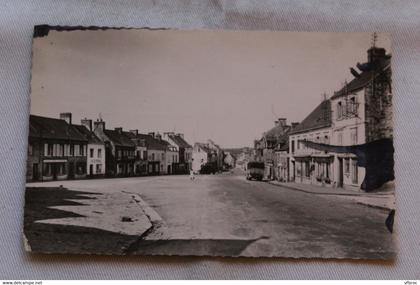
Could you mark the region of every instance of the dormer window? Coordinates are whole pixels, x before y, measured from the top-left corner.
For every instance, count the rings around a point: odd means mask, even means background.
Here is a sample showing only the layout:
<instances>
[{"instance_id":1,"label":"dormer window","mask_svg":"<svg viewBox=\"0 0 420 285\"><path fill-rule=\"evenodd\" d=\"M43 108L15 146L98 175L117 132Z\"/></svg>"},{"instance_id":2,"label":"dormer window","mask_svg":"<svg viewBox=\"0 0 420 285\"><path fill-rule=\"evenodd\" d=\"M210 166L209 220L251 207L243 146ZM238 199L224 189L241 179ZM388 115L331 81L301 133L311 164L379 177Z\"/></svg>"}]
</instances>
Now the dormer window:
<instances>
[{"instance_id":1,"label":"dormer window","mask_svg":"<svg viewBox=\"0 0 420 285\"><path fill-rule=\"evenodd\" d=\"M338 102L337 105L337 119L341 119L343 116L343 107L342 102Z\"/></svg>"}]
</instances>

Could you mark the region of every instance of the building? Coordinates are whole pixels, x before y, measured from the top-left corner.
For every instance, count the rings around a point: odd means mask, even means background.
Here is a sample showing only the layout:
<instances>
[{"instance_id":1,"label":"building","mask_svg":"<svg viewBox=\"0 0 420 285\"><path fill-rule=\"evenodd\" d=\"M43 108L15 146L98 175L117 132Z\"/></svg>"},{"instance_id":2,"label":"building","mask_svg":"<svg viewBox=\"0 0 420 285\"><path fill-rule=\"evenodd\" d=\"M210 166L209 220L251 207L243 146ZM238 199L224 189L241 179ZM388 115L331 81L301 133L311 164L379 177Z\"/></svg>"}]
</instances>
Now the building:
<instances>
[{"instance_id":1,"label":"building","mask_svg":"<svg viewBox=\"0 0 420 285\"><path fill-rule=\"evenodd\" d=\"M212 150L216 155L216 163L217 171L219 171L223 170L223 166L224 162L223 163L224 157L224 153L220 146L210 139L208 139L207 144L208 148Z\"/></svg>"},{"instance_id":2,"label":"building","mask_svg":"<svg viewBox=\"0 0 420 285\"><path fill-rule=\"evenodd\" d=\"M359 72L351 68L354 79L347 83L328 100L324 100L290 135L290 147L289 152L292 162L289 173L290 177L296 182L319 184L355 190L371 191L394 179L392 107L391 68L390 64L391 56L382 48L372 47L367 52L367 63L357 64Z\"/></svg>"},{"instance_id":3,"label":"building","mask_svg":"<svg viewBox=\"0 0 420 285\"><path fill-rule=\"evenodd\" d=\"M174 132L165 132L163 135L163 139L164 139L170 143L171 145L175 147L178 152L179 162L177 173L181 174L182 173L188 173L189 171L192 167L192 155L193 149L191 145L185 141L184 136L183 134L179 133L175 134Z\"/></svg>"},{"instance_id":4,"label":"building","mask_svg":"<svg viewBox=\"0 0 420 285\"><path fill-rule=\"evenodd\" d=\"M355 76L353 80L346 84L330 98L332 109L332 140L331 144L337 146L349 146L360 145L376 141L384 138L393 139L392 110L391 68L390 65L391 55L387 55L385 49L381 48L373 47L367 51L367 62L362 64L357 64L359 72L352 68L351 73ZM366 174L366 169L359 164L357 156L353 153L336 153L334 167L334 181L338 187L360 189Z\"/></svg>"},{"instance_id":5,"label":"building","mask_svg":"<svg viewBox=\"0 0 420 285\"><path fill-rule=\"evenodd\" d=\"M331 102L325 99L299 124L289 132L289 155L290 159L289 168L289 180L294 182L311 184L328 185L332 186L333 176L334 178L333 170L334 154L328 152L315 149L306 146L302 141L311 141L330 145L332 133L331 108Z\"/></svg>"},{"instance_id":6,"label":"building","mask_svg":"<svg viewBox=\"0 0 420 285\"><path fill-rule=\"evenodd\" d=\"M148 159L148 175L154 175L165 174L167 173L166 156L166 149L167 147L165 143L162 143L162 138L160 134L154 132L150 132L146 135L141 134L144 138L146 143Z\"/></svg>"},{"instance_id":7,"label":"building","mask_svg":"<svg viewBox=\"0 0 420 285\"><path fill-rule=\"evenodd\" d=\"M105 145L105 151L106 159L105 172L107 176L133 176L134 174L135 155L136 145L125 133L121 127L112 130L106 129L105 122L101 119L94 122L94 133Z\"/></svg>"},{"instance_id":8,"label":"building","mask_svg":"<svg viewBox=\"0 0 420 285\"><path fill-rule=\"evenodd\" d=\"M179 152L176 146L175 146L171 144L165 140L161 140L162 144L166 145L165 156L165 162L164 169L166 174L176 174L180 173L179 164Z\"/></svg>"},{"instance_id":9,"label":"building","mask_svg":"<svg viewBox=\"0 0 420 285\"><path fill-rule=\"evenodd\" d=\"M275 179L282 182L286 182L289 181L289 153L288 155L289 147L289 140L288 135L285 135L285 140L281 142L279 142L274 151L275 153L275 157L274 161L275 169L274 168L275 175Z\"/></svg>"},{"instance_id":10,"label":"building","mask_svg":"<svg viewBox=\"0 0 420 285\"><path fill-rule=\"evenodd\" d=\"M87 176L92 178L93 177L105 177L105 167L106 163L105 152L105 144L93 133L92 128L92 121L86 118L81 121L81 125L77 125L73 124L74 127L86 138L88 142L86 156L87 154Z\"/></svg>"},{"instance_id":11,"label":"building","mask_svg":"<svg viewBox=\"0 0 420 285\"><path fill-rule=\"evenodd\" d=\"M143 176L148 174L148 157L146 140L145 135L139 133L137 129L133 130L128 131L130 132L124 132L125 135L130 138L135 145L135 156L134 171L134 175L139 176Z\"/></svg>"},{"instance_id":12,"label":"building","mask_svg":"<svg viewBox=\"0 0 420 285\"><path fill-rule=\"evenodd\" d=\"M236 158L232 153L228 152L224 152L224 167L227 169L231 169L236 167Z\"/></svg>"},{"instance_id":13,"label":"building","mask_svg":"<svg viewBox=\"0 0 420 285\"><path fill-rule=\"evenodd\" d=\"M217 154L215 150L210 149L206 143L195 143L194 146L192 156L192 170L196 173L201 173L203 174L217 171Z\"/></svg>"},{"instance_id":14,"label":"building","mask_svg":"<svg viewBox=\"0 0 420 285\"><path fill-rule=\"evenodd\" d=\"M88 140L71 124L71 114L60 114L61 119L49 118L30 114L29 123L28 151L27 168L27 181L42 181L72 179L78 179L86 177L87 156L86 156Z\"/></svg>"},{"instance_id":15,"label":"building","mask_svg":"<svg viewBox=\"0 0 420 285\"><path fill-rule=\"evenodd\" d=\"M262 137L254 142L254 160L264 162L265 168L264 174L264 178L270 180L276 179L277 168L276 163L277 158L275 153L277 148L282 146L287 141L287 136L291 129L291 126L287 124L286 118L280 118L274 122L274 127L263 133Z\"/></svg>"},{"instance_id":16,"label":"building","mask_svg":"<svg viewBox=\"0 0 420 285\"><path fill-rule=\"evenodd\" d=\"M248 148L243 148L243 150L237 155L235 164L236 168L238 168L244 171L248 170L247 169L247 165L252 159L252 149Z\"/></svg>"}]
</instances>

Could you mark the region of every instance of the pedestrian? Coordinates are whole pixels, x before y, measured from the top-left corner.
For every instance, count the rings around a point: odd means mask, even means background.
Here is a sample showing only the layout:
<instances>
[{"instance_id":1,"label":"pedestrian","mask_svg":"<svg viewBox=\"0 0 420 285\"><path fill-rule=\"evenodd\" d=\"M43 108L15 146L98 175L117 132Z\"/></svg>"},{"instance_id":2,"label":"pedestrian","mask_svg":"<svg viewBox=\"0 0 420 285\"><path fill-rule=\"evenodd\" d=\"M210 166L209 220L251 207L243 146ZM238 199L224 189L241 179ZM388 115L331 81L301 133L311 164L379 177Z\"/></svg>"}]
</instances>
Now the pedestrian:
<instances>
[{"instance_id":1,"label":"pedestrian","mask_svg":"<svg viewBox=\"0 0 420 285\"><path fill-rule=\"evenodd\" d=\"M190 173L190 180L195 180L195 177L194 172L191 168Z\"/></svg>"}]
</instances>

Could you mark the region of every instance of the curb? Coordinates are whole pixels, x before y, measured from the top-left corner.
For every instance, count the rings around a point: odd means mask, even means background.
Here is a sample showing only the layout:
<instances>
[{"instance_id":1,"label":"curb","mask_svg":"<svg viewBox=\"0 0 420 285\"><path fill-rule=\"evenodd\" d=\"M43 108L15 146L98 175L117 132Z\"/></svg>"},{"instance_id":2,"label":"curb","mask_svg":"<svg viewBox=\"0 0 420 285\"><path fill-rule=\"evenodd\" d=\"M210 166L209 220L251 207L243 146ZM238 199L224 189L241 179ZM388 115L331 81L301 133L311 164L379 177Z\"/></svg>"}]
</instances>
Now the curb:
<instances>
[{"instance_id":1,"label":"curb","mask_svg":"<svg viewBox=\"0 0 420 285\"><path fill-rule=\"evenodd\" d=\"M350 193L327 193L313 192L294 187L287 185L280 185L275 183L269 182L271 181L266 181L266 183L276 186L281 187L287 188L293 190L311 194L319 195L336 196L358 197L363 197L363 195L361 195ZM356 201L356 204L358 204L374 208L385 210L392 210L392 208L389 208L381 206L369 204L364 203Z\"/></svg>"}]
</instances>

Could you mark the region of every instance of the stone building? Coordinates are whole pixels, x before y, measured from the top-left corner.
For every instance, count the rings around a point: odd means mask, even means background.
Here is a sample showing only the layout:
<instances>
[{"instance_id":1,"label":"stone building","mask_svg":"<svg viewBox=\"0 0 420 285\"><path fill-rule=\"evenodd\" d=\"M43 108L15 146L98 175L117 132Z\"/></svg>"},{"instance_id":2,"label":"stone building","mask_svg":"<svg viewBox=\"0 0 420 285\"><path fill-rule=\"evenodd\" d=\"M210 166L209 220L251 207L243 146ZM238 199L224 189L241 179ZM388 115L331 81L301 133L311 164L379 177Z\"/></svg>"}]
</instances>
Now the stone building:
<instances>
[{"instance_id":1,"label":"stone building","mask_svg":"<svg viewBox=\"0 0 420 285\"><path fill-rule=\"evenodd\" d=\"M289 175L292 181L307 183L327 185L349 189L371 191L394 179L393 164L393 148L392 99L390 55L383 48L373 47L367 51L367 62L361 64L357 63L358 72L352 67L351 69L354 79L347 83L329 99L322 103L291 132L289 153L291 160Z\"/></svg>"},{"instance_id":2,"label":"stone building","mask_svg":"<svg viewBox=\"0 0 420 285\"><path fill-rule=\"evenodd\" d=\"M106 165L105 172L107 176L133 176L134 174L135 154L136 146L134 142L124 133L122 128L116 128L113 130L106 129L105 122L101 119L94 122L94 133L105 145Z\"/></svg>"},{"instance_id":3,"label":"stone building","mask_svg":"<svg viewBox=\"0 0 420 285\"><path fill-rule=\"evenodd\" d=\"M177 172L181 174L182 173L188 173L189 171L192 167L192 153L193 149L191 145L184 140L184 135L180 133L175 134L174 132L165 132L163 135L163 139L164 139L170 143L171 145L175 147L178 152L179 161L178 170Z\"/></svg>"},{"instance_id":4,"label":"stone building","mask_svg":"<svg viewBox=\"0 0 420 285\"><path fill-rule=\"evenodd\" d=\"M148 174L148 157L146 140L145 135L139 133L137 129L133 130L128 131L130 132L124 132L124 134L132 140L135 145L135 153L134 174L137 176L143 176Z\"/></svg>"},{"instance_id":5,"label":"stone building","mask_svg":"<svg viewBox=\"0 0 420 285\"><path fill-rule=\"evenodd\" d=\"M81 120L81 125L77 125L73 124L74 127L86 138L88 142L87 149L87 176L93 178L91 177L96 177L96 178L105 176L105 167L106 163L105 152L105 144L93 133L92 128L92 120L86 118Z\"/></svg>"},{"instance_id":6,"label":"stone building","mask_svg":"<svg viewBox=\"0 0 420 285\"><path fill-rule=\"evenodd\" d=\"M264 178L270 180L276 179L277 168L276 164L276 148L285 143L287 139L287 134L291 131L291 126L287 124L286 118L280 118L274 122L274 127L263 133L262 137L254 142L255 155L254 160L264 162L265 168L264 174Z\"/></svg>"},{"instance_id":7,"label":"stone building","mask_svg":"<svg viewBox=\"0 0 420 285\"><path fill-rule=\"evenodd\" d=\"M195 143L194 146L192 156L192 170L196 173L206 174L207 173L214 173L218 171L218 155L216 149L211 149L207 143Z\"/></svg>"},{"instance_id":8,"label":"stone building","mask_svg":"<svg viewBox=\"0 0 420 285\"><path fill-rule=\"evenodd\" d=\"M360 145L376 141L385 138L392 139L393 135L392 112L392 98L390 57L383 48L372 47L367 52L367 62L362 64L357 64L359 72L354 69L350 70L355 78L344 86L330 98L332 107L332 131L333 129L332 145L341 146L349 146ZM337 153L335 156L335 175L334 180L338 187L343 187L359 189L366 174L365 167L360 166L357 156L353 153Z\"/></svg>"},{"instance_id":9,"label":"stone building","mask_svg":"<svg viewBox=\"0 0 420 285\"><path fill-rule=\"evenodd\" d=\"M300 123L289 133L289 155L290 159L289 170L289 180L294 182L312 184L326 185L332 186L334 155L328 152L315 149L306 146L303 142L310 141L325 144L330 144L332 135L331 108L331 102L325 99Z\"/></svg>"},{"instance_id":10,"label":"stone building","mask_svg":"<svg viewBox=\"0 0 420 285\"><path fill-rule=\"evenodd\" d=\"M88 140L71 124L71 114L62 114L62 119L58 119L39 116L34 115L30 115L29 122L28 150L27 169L27 181L42 181L72 179L78 179L86 177L87 156L86 156Z\"/></svg>"}]
</instances>

